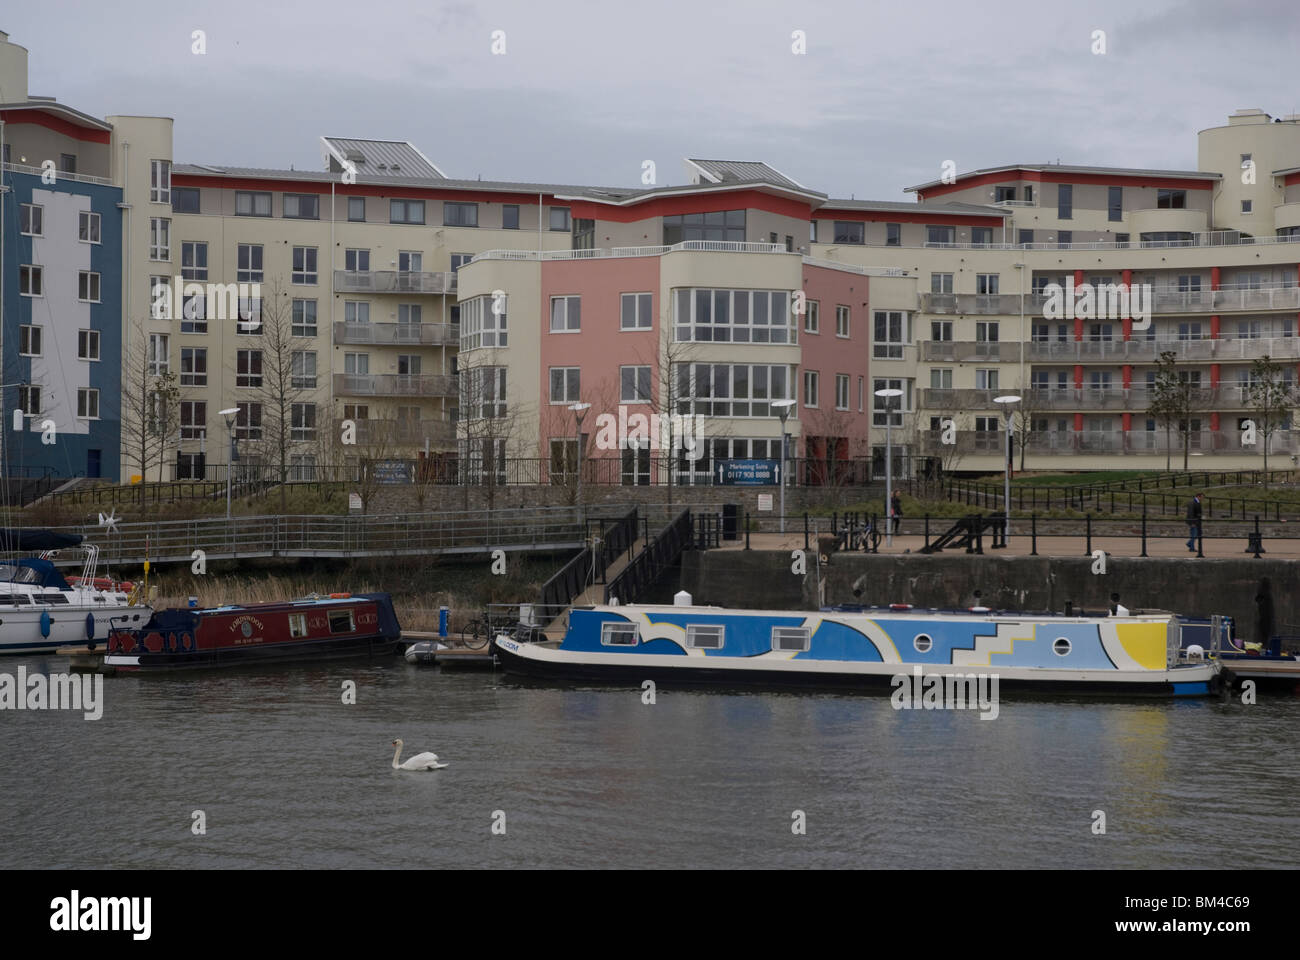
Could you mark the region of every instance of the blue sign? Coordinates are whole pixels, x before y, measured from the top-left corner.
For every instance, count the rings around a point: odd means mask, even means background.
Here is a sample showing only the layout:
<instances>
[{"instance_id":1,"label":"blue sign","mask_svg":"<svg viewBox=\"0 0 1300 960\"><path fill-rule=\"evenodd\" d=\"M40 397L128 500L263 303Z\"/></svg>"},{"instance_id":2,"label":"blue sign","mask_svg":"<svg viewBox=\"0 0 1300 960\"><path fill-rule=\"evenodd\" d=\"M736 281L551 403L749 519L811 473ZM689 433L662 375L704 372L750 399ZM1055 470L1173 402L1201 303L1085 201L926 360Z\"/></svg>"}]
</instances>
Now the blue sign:
<instances>
[{"instance_id":1,"label":"blue sign","mask_svg":"<svg viewBox=\"0 0 1300 960\"><path fill-rule=\"evenodd\" d=\"M371 466L377 482L381 484L407 484L413 482L412 461L391 460L389 461L374 461Z\"/></svg>"},{"instance_id":2,"label":"blue sign","mask_svg":"<svg viewBox=\"0 0 1300 960\"><path fill-rule=\"evenodd\" d=\"M717 485L777 485L780 474L780 462L776 460L722 460L715 463L714 478Z\"/></svg>"}]
</instances>

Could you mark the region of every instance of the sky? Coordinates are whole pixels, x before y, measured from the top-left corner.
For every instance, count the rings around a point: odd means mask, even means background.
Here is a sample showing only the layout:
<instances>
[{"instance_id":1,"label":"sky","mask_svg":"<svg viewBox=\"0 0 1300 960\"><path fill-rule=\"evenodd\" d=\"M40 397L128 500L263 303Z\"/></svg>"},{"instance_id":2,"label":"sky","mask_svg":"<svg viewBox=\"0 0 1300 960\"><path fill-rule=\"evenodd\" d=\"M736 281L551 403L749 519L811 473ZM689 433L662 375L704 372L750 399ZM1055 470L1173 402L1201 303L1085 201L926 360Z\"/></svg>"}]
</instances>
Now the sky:
<instances>
[{"instance_id":1,"label":"sky","mask_svg":"<svg viewBox=\"0 0 1300 960\"><path fill-rule=\"evenodd\" d=\"M612 186L640 185L645 161L653 161L656 185L686 183L682 157L763 160L808 187L843 199L910 200L903 188L940 178L946 160L960 171L1020 162L1196 169L1196 131L1223 124L1234 109L1257 106L1276 116L1300 112L1295 65L1300 43L1300 3L1295 0L941 0L826 2L819 0L548 0L451 2L390 0L278 0L67 2L45 0L0 8L0 29L30 51L30 89L96 116L133 114L173 116L175 161L320 170L320 135L410 140L451 177ZM203 31L206 53L193 52L197 30Z\"/></svg>"}]
</instances>

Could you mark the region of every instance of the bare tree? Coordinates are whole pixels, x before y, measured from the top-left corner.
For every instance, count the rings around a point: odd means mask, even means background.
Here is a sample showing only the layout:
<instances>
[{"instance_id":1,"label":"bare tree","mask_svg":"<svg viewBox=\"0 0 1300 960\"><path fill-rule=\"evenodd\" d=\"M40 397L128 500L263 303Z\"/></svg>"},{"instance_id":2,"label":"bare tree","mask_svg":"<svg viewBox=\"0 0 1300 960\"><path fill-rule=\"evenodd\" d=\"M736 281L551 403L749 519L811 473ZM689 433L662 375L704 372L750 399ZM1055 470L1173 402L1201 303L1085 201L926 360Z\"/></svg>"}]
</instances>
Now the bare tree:
<instances>
[{"instance_id":1,"label":"bare tree","mask_svg":"<svg viewBox=\"0 0 1300 960\"><path fill-rule=\"evenodd\" d=\"M819 405L816 409L804 409L803 433L806 455L811 462L814 450L821 453L817 463L807 462L804 470L812 472L812 478L835 491L834 498L839 503L843 489L857 485L853 463L870 455L869 428L863 415Z\"/></svg>"},{"instance_id":2,"label":"bare tree","mask_svg":"<svg viewBox=\"0 0 1300 960\"><path fill-rule=\"evenodd\" d=\"M584 501L589 492L586 488L600 480L594 464L605 459L597 452L602 449L600 425L607 422L601 417L618 415L618 380L615 374L592 382L588 380L580 383L579 400L590 405L582 420L582 443L578 444L576 412L570 409L571 403L550 403L542 405L539 417L539 438L548 481L551 485L563 488L566 503L572 506L578 503L580 469L584 487ZM568 387L568 382L552 384L549 388Z\"/></svg>"},{"instance_id":3,"label":"bare tree","mask_svg":"<svg viewBox=\"0 0 1300 960\"><path fill-rule=\"evenodd\" d=\"M496 350L491 350L473 358L482 362L462 367L460 375L458 437L461 484L483 487L488 511L494 509L498 490L508 482L508 458L521 456L524 440L521 436L520 424L525 405L518 400L507 401L507 366L491 362L496 359Z\"/></svg>"},{"instance_id":4,"label":"bare tree","mask_svg":"<svg viewBox=\"0 0 1300 960\"><path fill-rule=\"evenodd\" d=\"M291 456L301 443L294 433L305 434L316 425L308 422L308 409L303 402L310 394L308 384L316 383L315 352L300 349L302 340L294 341L292 330L292 311L287 292L277 277L269 286L262 300L260 317L246 321L257 333L247 360L248 370L239 374L255 385L255 395L262 406L262 443L279 483L281 513L287 512L287 488ZM303 422L295 424L295 406L301 404Z\"/></svg>"},{"instance_id":5,"label":"bare tree","mask_svg":"<svg viewBox=\"0 0 1300 960\"><path fill-rule=\"evenodd\" d=\"M144 482L148 482L151 471L156 468L158 479L163 479L165 461L177 435L180 393L176 374L172 372L166 351L171 341L164 335L149 336L142 320L131 324L131 343L124 355L121 385L121 422L122 444L126 462L138 472Z\"/></svg>"},{"instance_id":6,"label":"bare tree","mask_svg":"<svg viewBox=\"0 0 1300 960\"><path fill-rule=\"evenodd\" d=\"M1256 420L1256 438L1262 445L1263 454L1264 486L1268 488L1268 451L1270 438L1286 421L1297 404L1296 392L1292 383L1282 378L1282 367L1266 354L1252 362L1251 375L1244 399Z\"/></svg>"},{"instance_id":7,"label":"bare tree","mask_svg":"<svg viewBox=\"0 0 1300 960\"><path fill-rule=\"evenodd\" d=\"M1170 441L1172 429L1177 428L1184 439L1184 471L1188 465L1189 430L1192 405L1192 381L1177 369L1177 357L1173 351L1163 351L1157 361L1155 377L1147 414L1164 427L1166 436L1167 471L1170 469L1172 445Z\"/></svg>"}]
</instances>

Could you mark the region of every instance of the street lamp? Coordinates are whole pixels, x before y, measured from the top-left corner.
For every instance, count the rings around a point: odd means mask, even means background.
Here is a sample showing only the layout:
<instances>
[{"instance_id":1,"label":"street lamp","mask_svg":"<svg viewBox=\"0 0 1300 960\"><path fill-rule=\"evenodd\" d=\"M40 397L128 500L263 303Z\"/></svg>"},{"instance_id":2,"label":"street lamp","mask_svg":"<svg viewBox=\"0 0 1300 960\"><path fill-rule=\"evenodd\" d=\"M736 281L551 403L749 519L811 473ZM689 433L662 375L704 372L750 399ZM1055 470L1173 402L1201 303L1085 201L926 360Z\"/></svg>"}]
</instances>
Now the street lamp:
<instances>
[{"instance_id":1,"label":"street lamp","mask_svg":"<svg viewBox=\"0 0 1300 960\"><path fill-rule=\"evenodd\" d=\"M577 498L582 520L584 541L586 536L585 507L582 497L582 434L581 430L582 422L591 404L586 402L578 402L568 406L569 410L575 413L576 427L575 463L577 472Z\"/></svg>"},{"instance_id":2,"label":"street lamp","mask_svg":"<svg viewBox=\"0 0 1300 960\"><path fill-rule=\"evenodd\" d=\"M218 414L225 418L228 431L229 444L228 449L227 482L227 520L231 520L231 477L234 462L238 459L237 449L233 435L233 429L235 422L235 416L239 411L238 407L222 409Z\"/></svg>"},{"instance_id":3,"label":"street lamp","mask_svg":"<svg viewBox=\"0 0 1300 960\"><path fill-rule=\"evenodd\" d=\"M886 452L886 480L887 484L885 512L886 522L886 547L892 547L893 526L890 511L892 507L892 408L891 399L903 396L903 390L896 388L885 388L874 391L875 396L882 398L885 402L887 443Z\"/></svg>"},{"instance_id":4,"label":"street lamp","mask_svg":"<svg viewBox=\"0 0 1300 960\"><path fill-rule=\"evenodd\" d=\"M999 404L1005 415L1007 440L1004 489L1004 541L1009 543L1010 529L1010 475L1013 458L1012 445L1012 421L1013 405L1021 401L1021 397L1017 395L1005 395L994 398L994 402Z\"/></svg>"},{"instance_id":5,"label":"street lamp","mask_svg":"<svg viewBox=\"0 0 1300 960\"><path fill-rule=\"evenodd\" d=\"M781 422L781 459L778 480L780 491L780 533L785 534L785 498L787 446L786 422L796 401L793 398L771 402L771 406L776 410Z\"/></svg>"}]
</instances>

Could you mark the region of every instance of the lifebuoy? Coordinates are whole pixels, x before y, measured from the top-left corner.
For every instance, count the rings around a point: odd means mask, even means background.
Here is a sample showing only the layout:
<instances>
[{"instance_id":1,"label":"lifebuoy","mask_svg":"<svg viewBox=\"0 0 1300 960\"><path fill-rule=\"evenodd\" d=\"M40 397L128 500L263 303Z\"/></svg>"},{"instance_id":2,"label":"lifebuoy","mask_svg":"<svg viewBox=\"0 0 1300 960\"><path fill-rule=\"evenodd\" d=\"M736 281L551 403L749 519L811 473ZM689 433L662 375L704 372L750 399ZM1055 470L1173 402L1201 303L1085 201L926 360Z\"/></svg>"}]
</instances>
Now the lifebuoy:
<instances>
[{"instance_id":1,"label":"lifebuoy","mask_svg":"<svg viewBox=\"0 0 1300 960\"><path fill-rule=\"evenodd\" d=\"M350 598L350 593L332 593L328 595L330 599L343 599Z\"/></svg>"}]
</instances>

